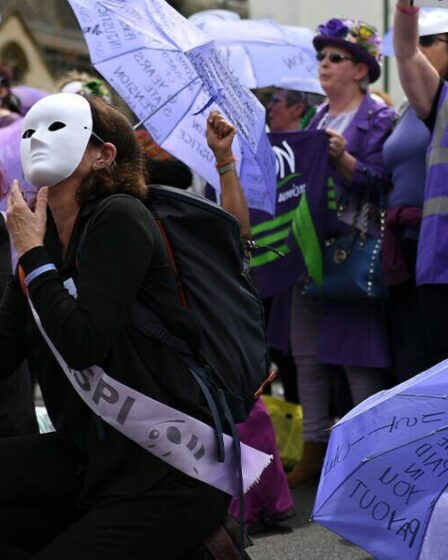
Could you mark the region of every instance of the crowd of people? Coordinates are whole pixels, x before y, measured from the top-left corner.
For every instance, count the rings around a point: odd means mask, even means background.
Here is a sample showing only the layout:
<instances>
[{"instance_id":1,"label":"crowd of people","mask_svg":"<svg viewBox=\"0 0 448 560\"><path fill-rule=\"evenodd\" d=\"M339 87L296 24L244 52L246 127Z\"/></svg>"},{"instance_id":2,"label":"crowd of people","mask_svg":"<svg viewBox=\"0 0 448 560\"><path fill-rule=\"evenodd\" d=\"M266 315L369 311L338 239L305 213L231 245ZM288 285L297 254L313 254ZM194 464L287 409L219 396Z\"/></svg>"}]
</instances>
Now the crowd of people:
<instances>
[{"instance_id":1,"label":"crowd of people","mask_svg":"<svg viewBox=\"0 0 448 560\"><path fill-rule=\"evenodd\" d=\"M419 9L399 1L395 26L395 49L401 81L408 99L395 111L389 97L382 92L369 92L369 84L380 77L380 37L373 27L357 20L333 19L320 26L314 42L319 62L319 76L326 98L310 121L305 120L305 130L326 130L335 192L333 210L326 212L322 226L328 243L356 231L381 241L381 272L387 291L383 297L355 298L310 297L308 290L310 275L305 272L292 287L292 302L286 297L284 304L291 305L290 346L295 365L299 398L303 408L305 445L303 458L287 476L291 487L318 481L324 459L330 428L336 418L374 393L408 379L447 358L446 319L443 309L445 279L443 226L445 210L441 175L442 171L443 123L436 127L444 98L443 87L448 58L448 16L438 13L426 17L424 26L418 27ZM293 98L287 90L276 90L267 108L273 130L286 132L301 128L306 96ZM435 128L438 132L439 150L428 160L428 146L433 146ZM279 365L287 358L287 352L283 351ZM368 212L362 221L360 216L366 207Z\"/></svg>"},{"instance_id":2,"label":"crowd of people","mask_svg":"<svg viewBox=\"0 0 448 560\"><path fill-rule=\"evenodd\" d=\"M115 107L108 86L95 76L73 74L60 79L56 93L44 97L25 112L11 88L11 76L7 67L0 67L0 127L7 127L24 116L20 154L25 179L37 189L34 200L25 200L19 182L3 186L8 196L7 212L0 215L0 474L0 556L6 560L75 558L142 559L212 559L215 541L228 546L228 560L239 557L238 542L224 526L229 511L238 518L242 503L203 481L191 478L142 448L110 426L84 404L63 373L61 363L78 376L78 383L88 385L91 368L99 365L119 381L176 409L182 406L158 379L175 371L194 395L197 388L183 360L155 339L143 339L134 331L129 311L139 299L153 311L173 335L187 342L194 355L200 356L201 334L195 316L180 304L169 256L155 221L144 204L153 183L187 189L194 180L192 170L157 145L145 129L134 130L129 120ZM303 131L326 135L325 152L314 156L328 162L328 180L314 226L322 244L311 257L299 243L302 271L288 287L264 300L271 365L277 368L286 399L303 406L304 455L288 474L284 472L275 440L274 427L261 398L245 422L237 427L242 441L275 457L247 496L245 526L252 531L267 529L295 514L290 488L317 482L322 468L331 426L335 419L378 391L408 379L447 358L448 319L444 309L448 279L446 155L448 48L448 14L419 29L419 10L408 0L398 0L394 26L394 43L399 75L407 100L396 111L387 95L369 88L381 75L381 39L375 27L358 19L332 19L320 25L313 41L319 66L319 79L324 95L275 88L266 105L267 124L272 133L299 134ZM237 129L216 111L207 120L207 142L216 160L221 189L220 204L240 221L242 238L251 238L250 214L236 170L232 144ZM333 277L325 267L326 250L350 235L364 250L373 239L376 247L369 258L370 275L378 261L381 275L367 278L363 296L332 297L326 290ZM34 410L33 383L38 383L55 432L39 435ZM339 248L336 264L343 266L350 252ZM315 273L318 252L323 278ZM312 193L306 191L307 203L313 213ZM213 412L200 418L211 425ZM347 283L356 272L348 270Z\"/></svg>"}]
</instances>

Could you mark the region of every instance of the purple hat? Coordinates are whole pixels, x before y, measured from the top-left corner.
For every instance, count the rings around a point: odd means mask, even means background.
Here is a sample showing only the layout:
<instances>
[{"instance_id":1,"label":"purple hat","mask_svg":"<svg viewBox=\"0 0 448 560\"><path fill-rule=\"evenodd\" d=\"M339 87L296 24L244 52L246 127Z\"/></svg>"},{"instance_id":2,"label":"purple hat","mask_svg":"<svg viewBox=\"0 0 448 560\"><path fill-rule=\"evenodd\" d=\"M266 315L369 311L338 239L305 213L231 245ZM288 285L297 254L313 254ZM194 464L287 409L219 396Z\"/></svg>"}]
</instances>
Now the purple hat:
<instances>
[{"instance_id":1,"label":"purple hat","mask_svg":"<svg viewBox=\"0 0 448 560\"><path fill-rule=\"evenodd\" d=\"M338 19L334 18L319 26L318 31L319 34L314 37L313 42L315 48L318 52L327 45L333 45L343 48L352 54L357 61L365 63L368 67L369 82L375 82L379 77L381 72L379 61L380 61L380 55L381 39L375 27L359 20L345 19Z\"/></svg>"}]
</instances>

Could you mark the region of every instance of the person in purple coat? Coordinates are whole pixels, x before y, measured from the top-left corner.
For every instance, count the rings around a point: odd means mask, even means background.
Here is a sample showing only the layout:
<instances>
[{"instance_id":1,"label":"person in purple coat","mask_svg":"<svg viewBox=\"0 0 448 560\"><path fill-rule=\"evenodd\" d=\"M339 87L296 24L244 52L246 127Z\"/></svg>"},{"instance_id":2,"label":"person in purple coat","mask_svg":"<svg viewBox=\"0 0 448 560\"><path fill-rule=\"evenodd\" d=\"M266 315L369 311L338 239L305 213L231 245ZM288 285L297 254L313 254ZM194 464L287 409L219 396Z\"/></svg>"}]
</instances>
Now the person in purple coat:
<instances>
[{"instance_id":1,"label":"person in purple coat","mask_svg":"<svg viewBox=\"0 0 448 560\"><path fill-rule=\"evenodd\" d=\"M440 35L434 37L431 56L425 56L419 47L418 22L419 9L411 5L410 0L398 0L394 26L394 48L397 60L401 83L410 103L418 117L424 120L430 131L431 136L426 159L426 175L422 219L417 254L416 277L425 325L428 333L431 363L435 364L448 358L448 316L446 312L448 301L448 186L447 178L448 166L446 154L448 119L448 85L440 77L437 67L433 62L436 54L446 52L448 39Z\"/></svg>"},{"instance_id":2,"label":"person in purple coat","mask_svg":"<svg viewBox=\"0 0 448 560\"><path fill-rule=\"evenodd\" d=\"M319 34L313 39L319 63L320 81L329 101L321 108L309 125L308 130L325 129L329 138L329 151L335 188L336 203L333 210L326 214L325 233L327 238L350 234L357 211L367 199L378 202L385 196L387 181L382 156L382 147L392 128L394 113L391 108L373 99L368 92L369 83L376 81L380 75L379 55L380 49L380 38L374 27L360 21L333 19L319 27ZM353 403L357 404L383 387L384 369L390 366L389 353L383 306L375 302L307 300L303 295L303 282L295 287L292 306L292 349L298 372L298 382L304 414L304 457L289 474L289 483L295 486L304 484L318 477L324 457L330 422L330 399L332 390L334 366L342 367L347 378ZM375 227L372 219L369 228Z\"/></svg>"}]
</instances>

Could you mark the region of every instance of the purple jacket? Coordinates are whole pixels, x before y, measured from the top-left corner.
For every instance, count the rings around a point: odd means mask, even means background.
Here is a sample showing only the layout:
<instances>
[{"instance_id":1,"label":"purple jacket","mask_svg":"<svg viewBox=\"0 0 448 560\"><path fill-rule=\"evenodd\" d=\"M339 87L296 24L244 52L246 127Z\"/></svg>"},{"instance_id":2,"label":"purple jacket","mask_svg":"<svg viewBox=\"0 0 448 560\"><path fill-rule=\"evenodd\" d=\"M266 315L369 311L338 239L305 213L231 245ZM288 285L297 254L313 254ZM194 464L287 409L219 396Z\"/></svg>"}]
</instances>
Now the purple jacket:
<instances>
[{"instance_id":1,"label":"purple jacket","mask_svg":"<svg viewBox=\"0 0 448 560\"><path fill-rule=\"evenodd\" d=\"M347 231L341 225L341 221L347 225L351 226L356 215L360 197L364 200L367 198L374 202L378 202L379 196L384 197L388 186L388 173L384 165L382 151L385 140L390 135L395 113L391 108L384 104L376 101L366 94L355 116L343 134L347 142L347 151L356 158L357 162L352 181L348 181L335 169L333 174L336 185L336 192L338 200L344 198L346 209L342 217L338 219L334 216L331 220L329 237L335 233ZM328 104L324 104L309 125L309 129L316 129L318 124L329 108ZM373 215L369 221L369 234L378 235L378 229Z\"/></svg>"},{"instance_id":2,"label":"purple jacket","mask_svg":"<svg viewBox=\"0 0 448 560\"><path fill-rule=\"evenodd\" d=\"M319 349L319 357L322 362L345 366L388 367L390 363L388 344L382 307L375 302L327 302L321 319ZM378 200L379 194L385 193L388 185L387 174L383 162L382 151L383 145L391 131L395 113L391 108L374 100L367 93L356 114L344 133L347 143L347 151L357 159L356 170L351 182L346 181L339 173L335 172L335 181L340 187L337 192L339 196L346 194L348 198L348 210L343 216L348 226L354 217L349 215L351 208L355 213L360 194L364 199L367 193L372 200ZM310 129L314 129L328 109L328 105L324 105L310 124ZM347 231L347 227L339 222L339 232ZM336 215L334 214L332 227L338 228ZM370 227L375 227L371 222Z\"/></svg>"},{"instance_id":3,"label":"purple jacket","mask_svg":"<svg viewBox=\"0 0 448 560\"><path fill-rule=\"evenodd\" d=\"M351 191L364 194L366 189L372 189L384 187L386 180L387 174L383 161L382 150L384 142L390 134L395 114L394 110L382 103L375 101L370 95L366 94L356 114L343 135L347 141L347 151L357 159L356 170L351 182L346 181L339 173L335 172L335 177L340 185ZM324 104L317 113L309 125L308 130L313 130L317 128L318 124L329 109L328 104Z\"/></svg>"}]
</instances>

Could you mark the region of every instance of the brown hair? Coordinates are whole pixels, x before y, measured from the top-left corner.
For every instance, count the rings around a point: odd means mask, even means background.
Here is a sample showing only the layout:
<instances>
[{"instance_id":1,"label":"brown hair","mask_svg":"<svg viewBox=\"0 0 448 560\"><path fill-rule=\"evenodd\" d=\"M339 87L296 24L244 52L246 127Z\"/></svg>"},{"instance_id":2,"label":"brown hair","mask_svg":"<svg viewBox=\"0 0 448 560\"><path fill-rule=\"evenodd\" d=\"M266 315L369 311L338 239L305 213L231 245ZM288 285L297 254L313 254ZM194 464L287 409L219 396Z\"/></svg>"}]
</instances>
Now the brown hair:
<instances>
[{"instance_id":1,"label":"brown hair","mask_svg":"<svg viewBox=\"0 0 448 560\"><path fill-rule=\"evenodd\" d=\"M117 149L116 159L112 166L95 171L79 188L77 195L80 206L85 206L88 202L106 197L112 194L123 193L142 199L146 198L148 189L146 182L144 159L133 128L125 116L117 109L99 97L89 95L86 99L90 105L92 114L93 132L88 145L102 145L102 141L112 143Z\"/></svg>"}]
</instances>

